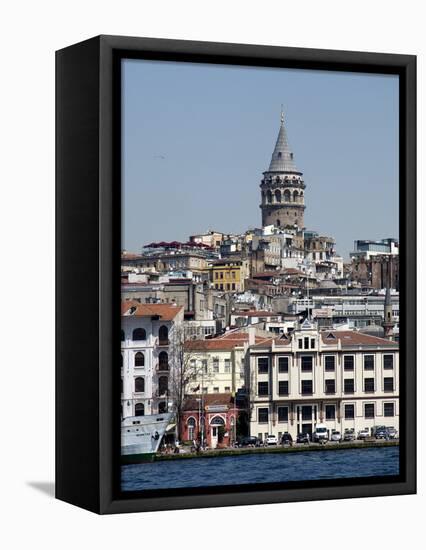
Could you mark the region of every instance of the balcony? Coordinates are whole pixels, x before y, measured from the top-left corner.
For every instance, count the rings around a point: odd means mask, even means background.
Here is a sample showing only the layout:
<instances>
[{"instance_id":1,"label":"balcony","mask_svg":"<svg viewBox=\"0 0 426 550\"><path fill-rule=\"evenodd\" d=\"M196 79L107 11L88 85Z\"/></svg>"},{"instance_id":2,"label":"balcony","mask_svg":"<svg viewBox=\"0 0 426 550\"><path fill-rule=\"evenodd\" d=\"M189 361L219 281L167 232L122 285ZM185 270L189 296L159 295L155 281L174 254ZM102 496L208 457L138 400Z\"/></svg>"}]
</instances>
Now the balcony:
<instances>
[{"instance_id":1,"label":"balcony","mask_svg":"<svg viewBox=\"0 0 426 550\"><path fill-rule=\"evenodd\" d=\"M164 338L160 339L159 337L158 342L158 347L162 347L169 346L169 340L168 338Z\"/></svg>"}]
</instances>

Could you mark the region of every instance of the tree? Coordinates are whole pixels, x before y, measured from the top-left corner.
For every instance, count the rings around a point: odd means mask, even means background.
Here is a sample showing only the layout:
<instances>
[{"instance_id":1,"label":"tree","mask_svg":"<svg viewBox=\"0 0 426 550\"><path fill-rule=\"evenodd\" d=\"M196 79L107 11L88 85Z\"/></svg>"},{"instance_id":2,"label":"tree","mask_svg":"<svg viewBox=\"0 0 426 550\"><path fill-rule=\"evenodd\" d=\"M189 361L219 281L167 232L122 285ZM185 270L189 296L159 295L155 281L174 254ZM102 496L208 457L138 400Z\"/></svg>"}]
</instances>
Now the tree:
<instances>
[{"instance_id":1,"label":"tree","mask_svg":"<svg viewBox=\"0 0 426 550\"><path fill-rule=\"evenodd\" d=\"M171 337L169 349L171 361L171 367L169 381L169 394L173 404L177 429L177 437L181 440L181 422L184 404L187 396L191 393L198 391L202 394L202 384L208 380L209 374L208 362L204 365L199 365L197 359L200 359L207 348L204 340L191 340L185 330L184 326L175 326ZM195 383L198 384L191 392L189 387Z\"/></svg>"}]
</instances>

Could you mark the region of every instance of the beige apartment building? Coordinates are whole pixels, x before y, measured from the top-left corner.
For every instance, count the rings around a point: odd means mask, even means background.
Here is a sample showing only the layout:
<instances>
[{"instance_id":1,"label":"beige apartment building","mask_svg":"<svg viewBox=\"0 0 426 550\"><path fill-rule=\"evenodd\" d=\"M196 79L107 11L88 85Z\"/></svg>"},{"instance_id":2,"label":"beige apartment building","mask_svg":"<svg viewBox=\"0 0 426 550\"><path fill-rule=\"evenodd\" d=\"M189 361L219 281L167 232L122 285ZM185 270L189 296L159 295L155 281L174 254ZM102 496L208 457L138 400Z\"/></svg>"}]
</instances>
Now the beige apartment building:
<instances>
[{"instance_id":1,"label":"beige apartment building","mask_svg":"<svg viewBox=\"0 0 426 550\"><path fill-rule=\"evenodd\" d=\"M315 324L305 321L300 328L289 335L268 340L250 347L250 363L246 383L249 388L251 421L250 426L251 434L264 439L267 434L273 434L279 437L285 432L289 432L294 439L301 432L313 433L318 423L326 424L329 434L334 430L343 434L346 428L352 428L357 432L366 428L371 432L375 426L391 426L399 430L399 350L396 342L352 331L319 331Z\"/></svg>"}]
</instances>

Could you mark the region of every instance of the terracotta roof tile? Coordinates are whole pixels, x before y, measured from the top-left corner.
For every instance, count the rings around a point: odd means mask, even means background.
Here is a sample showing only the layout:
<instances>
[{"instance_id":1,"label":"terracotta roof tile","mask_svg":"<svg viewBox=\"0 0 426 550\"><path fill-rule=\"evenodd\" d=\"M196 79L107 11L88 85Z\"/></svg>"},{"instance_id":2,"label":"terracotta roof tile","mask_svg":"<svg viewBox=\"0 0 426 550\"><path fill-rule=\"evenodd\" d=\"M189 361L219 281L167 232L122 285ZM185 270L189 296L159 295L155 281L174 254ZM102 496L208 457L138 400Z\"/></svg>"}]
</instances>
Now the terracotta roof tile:
<instances>
[{"instance_id":1,"label":"terracotta roof tile","mask_svg":"<svg viewBox=\"0 0 426 550\"><path fill-rule=\"evenodd\" d=\"M143 317L151 317L158 316L161 320L168 321L172 320L183 310L183 306L176 306L168 304L144 304L134 301L126 301L121 303L121 312L122 316ZM130 313L131 307L135 308L134 312Z\"/></svg>"},{"instance_id":2,"label":"terracotta roof tile","mask_svg":"<svg viewBox=\"0 0 426 550\"><path fill-rule=\"evenodd\" d=\"M398 346L397 342L392 341L382 338L365 334L355 331L326 331L321 334L323 343L330 344L338 339L341 343L342 347L358 345L383 346ZM329 337L331 333L335 338Z\"/></svg>"}]
</instances>

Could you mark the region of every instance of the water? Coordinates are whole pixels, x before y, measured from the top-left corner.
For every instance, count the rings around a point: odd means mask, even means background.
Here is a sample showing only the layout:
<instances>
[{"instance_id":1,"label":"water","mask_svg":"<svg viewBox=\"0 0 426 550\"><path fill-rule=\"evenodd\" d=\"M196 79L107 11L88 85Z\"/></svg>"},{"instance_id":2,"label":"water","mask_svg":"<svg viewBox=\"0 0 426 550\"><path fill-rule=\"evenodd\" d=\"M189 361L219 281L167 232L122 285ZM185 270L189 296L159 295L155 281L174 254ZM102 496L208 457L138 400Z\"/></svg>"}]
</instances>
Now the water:
<instances>
[{"instance_id":1,"label":"water","mask_svg":"<svg viewBox=\"0 0 426 550\"><path fill-rule=\"evenodd\" d=\"M333 451L323 451L270 454L257 454L196 459L159 461L150 463L122 466L122 491L131 491L156 489L260 483L377 476L399 475L399 446L383 448L353 449Z\"/></svg>"}]
</instances>

